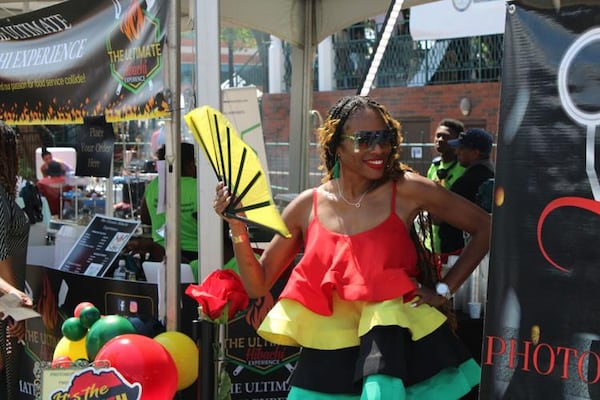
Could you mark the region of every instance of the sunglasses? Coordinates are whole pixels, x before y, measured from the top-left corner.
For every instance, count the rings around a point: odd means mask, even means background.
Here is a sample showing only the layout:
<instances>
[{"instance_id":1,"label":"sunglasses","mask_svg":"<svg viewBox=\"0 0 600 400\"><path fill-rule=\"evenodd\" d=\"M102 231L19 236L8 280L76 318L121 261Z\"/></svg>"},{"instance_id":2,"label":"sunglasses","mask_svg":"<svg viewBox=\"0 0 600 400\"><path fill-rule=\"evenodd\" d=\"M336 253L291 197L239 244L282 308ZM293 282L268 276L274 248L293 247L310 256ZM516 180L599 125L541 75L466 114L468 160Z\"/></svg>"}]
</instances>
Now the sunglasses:
<instances>
[{"instance_id":1,"label":"sunglasses","mask_svg":"<svg viewBox=\"0 0 600 400\"><path fill-rule=\"evenodd\" d=\"M349 139L354 142L354 152L357 153L368 149L369 151L374 149L377 144L384 148L392 146L397 135L395 130L391 129L383 129L385 130L367 131L357 131L350 135L342 135L343 138Z\"/></svg>"}]
</instances>

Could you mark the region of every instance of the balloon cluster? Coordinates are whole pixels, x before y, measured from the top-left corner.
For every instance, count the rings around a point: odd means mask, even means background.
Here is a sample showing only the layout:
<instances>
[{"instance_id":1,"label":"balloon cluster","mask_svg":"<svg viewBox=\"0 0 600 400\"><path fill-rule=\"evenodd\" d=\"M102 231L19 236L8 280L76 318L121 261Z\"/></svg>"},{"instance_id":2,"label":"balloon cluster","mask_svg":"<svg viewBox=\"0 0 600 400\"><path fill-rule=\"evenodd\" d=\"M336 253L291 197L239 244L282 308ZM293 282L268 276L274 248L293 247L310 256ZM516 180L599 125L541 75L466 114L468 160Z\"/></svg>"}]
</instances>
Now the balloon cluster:
<instances>
[{"instance_id":1,"label":"balloon cluster","mask_svg":"<svg viewBox=\"0 0 600 400\"><path fill-rule=\"evenodd\" d=\"M153 331L138 319L130 319L117 315L102 316L96 306L89 302L82 302L76 306L73 317L68 318L64 321L61 329L63 336L56 345L51 367L59 368L81 360L89 362L98 361L107 361L130 383L140 382L142 389L142 400L161 400L173 398L176 392L191 386L198 376L198 363L199 351L194 341L185 334L175 331L163 331L152 337Z\"/></svg>"}]
</instances>

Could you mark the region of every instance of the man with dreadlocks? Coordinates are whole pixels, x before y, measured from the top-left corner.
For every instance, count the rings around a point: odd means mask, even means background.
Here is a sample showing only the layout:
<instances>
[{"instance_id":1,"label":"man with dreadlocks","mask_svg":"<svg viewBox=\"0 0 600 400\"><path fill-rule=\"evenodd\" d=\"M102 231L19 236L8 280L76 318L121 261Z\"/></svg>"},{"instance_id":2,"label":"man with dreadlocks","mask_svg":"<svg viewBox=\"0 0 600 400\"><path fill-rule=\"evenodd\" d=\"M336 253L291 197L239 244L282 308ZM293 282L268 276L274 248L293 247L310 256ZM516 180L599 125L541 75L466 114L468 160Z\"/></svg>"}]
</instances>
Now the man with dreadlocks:
<instances>
[{"instance_id":1,"label":"man with dreadlocks","mask_svg":"<svg viewBox=\"0 0 600 400\"><path fill-rule=\"evenodd\" d=\"M351 96L341 98L331 110L319 131L321 160L325 175L320 186L303 192L286 207L282 216L293 237L287 239L276 235L258 260L254 257L244 222L228 218L236 258L245 287L250 297L257 298L265 295L302 249L303 256L293 270L279 300L259 327L258 334L267 340L280 345L302 346L302 350L292 378L288 399L316 400L341 399L381 400L410 399L459 399L479 383L480 367L453 333L449 317L449 299L468 277L488 250L490 237L490 216L480 208L416 173L400 162L400 123L391 117L384 107L369 97ZM470 233L471 239L451 270L441 279L432 260L415 228L415 220L423 227L425 210ZM217 185L214 209L221 217L231 198L230 190L221 183Z\"/></svg>"},{"instance_id":2,"label":"man with dreadlocks","mask_svg":"<svg viewBox=\"0 0 600 400\"><path fill-rule=\"evenodd\" d=\"M24 212L16 203L16 193L18 174L17 138L14 130L0 121L0 295L12 293L18 296L24 305L31 306L33 301L23 292L16 288L23 288L25 279L25 266L29 228L29 222ZM18 399L18 380L20 355L17 342L23 340L25 333L25 325L23 321L15 323L3 318L0 322L0 399Z\"/></svg>"}]
</instances>

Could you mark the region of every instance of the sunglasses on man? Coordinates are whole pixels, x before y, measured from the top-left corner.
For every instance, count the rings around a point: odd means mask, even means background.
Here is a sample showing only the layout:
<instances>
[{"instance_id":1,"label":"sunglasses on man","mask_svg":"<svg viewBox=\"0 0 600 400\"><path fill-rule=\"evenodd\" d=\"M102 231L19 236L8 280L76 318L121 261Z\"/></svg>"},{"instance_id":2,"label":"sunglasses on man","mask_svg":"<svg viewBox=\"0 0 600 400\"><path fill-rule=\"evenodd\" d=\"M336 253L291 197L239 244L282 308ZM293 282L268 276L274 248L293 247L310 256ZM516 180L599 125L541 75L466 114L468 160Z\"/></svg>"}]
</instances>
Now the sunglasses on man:
<instances>
[{"instance_id":1,"label":"sunglasses on man","mask_svg":"<svg viewBox=\"0 0 600 400\"><path fill-rule=\"evenodd\" d=\"M392 146L397 135L396 130L392 129L383 129L385 130L365 131L356 131L351 135L342 135L342 137L354 141L354 152L357 153L361 151L369 150L370 151L374 149L376 145L380 145L383 149Z\"/></svg>"}]
</instances>

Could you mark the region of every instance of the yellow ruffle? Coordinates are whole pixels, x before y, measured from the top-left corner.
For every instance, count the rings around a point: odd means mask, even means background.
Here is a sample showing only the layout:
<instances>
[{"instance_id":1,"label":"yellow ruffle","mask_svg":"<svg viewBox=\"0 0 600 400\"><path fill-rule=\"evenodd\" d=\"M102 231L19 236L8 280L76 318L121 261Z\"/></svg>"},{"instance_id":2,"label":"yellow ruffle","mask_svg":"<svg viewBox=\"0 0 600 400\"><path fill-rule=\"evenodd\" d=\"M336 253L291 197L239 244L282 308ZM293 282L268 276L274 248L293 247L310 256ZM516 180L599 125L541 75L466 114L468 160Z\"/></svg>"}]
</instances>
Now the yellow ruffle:
<instances>
[{"instance_id":1,"label":"yellow ruffle","mask_svg":"<svg viewBox=\"0 0 600 400\"><path fill-rule=\"evenodd\" d=\"M314 313L296 301L289 299L281 299L270 311L258 329L258 334L266 340L276 344L291 346L299 346L323 350L332 350L350 347L359 345L360 337L367 333L373 326L387 326L396 325L409 329L413 340L418 340L434 331L446 321L446 317L438 310L426 304L417 307L413 307L401 298L379 302L349 301L341 300L334 291L333 300L333 315L325 316Z\"/></svg>"}]
</instances>

